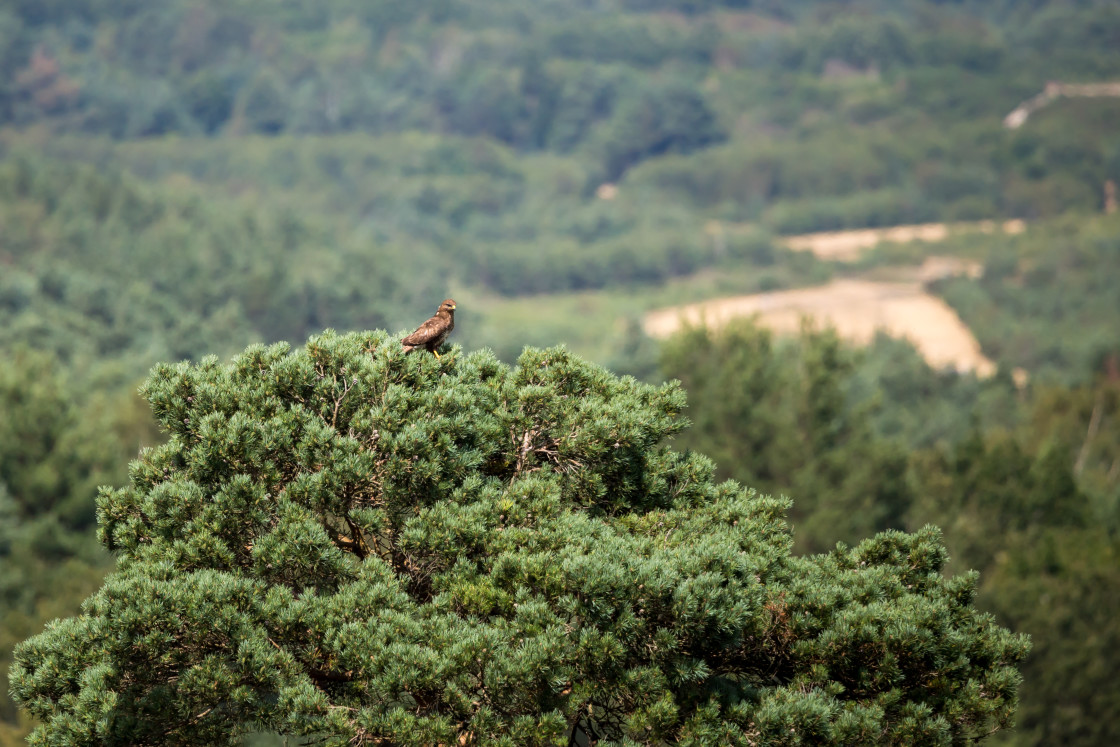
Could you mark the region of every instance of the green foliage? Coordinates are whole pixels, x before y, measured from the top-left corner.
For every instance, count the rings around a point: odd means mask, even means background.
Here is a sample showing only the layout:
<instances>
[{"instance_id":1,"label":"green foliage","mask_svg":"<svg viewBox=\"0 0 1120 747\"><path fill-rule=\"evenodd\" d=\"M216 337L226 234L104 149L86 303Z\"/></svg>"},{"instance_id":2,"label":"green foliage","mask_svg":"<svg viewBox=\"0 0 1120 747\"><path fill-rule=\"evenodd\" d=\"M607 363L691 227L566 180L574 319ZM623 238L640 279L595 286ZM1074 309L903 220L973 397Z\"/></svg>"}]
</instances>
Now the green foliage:
<instances>
[{"instance_id":1,"label":"green foliage","mask_svg":"<svg viewBox=\"0 0 1120 747\"><path fill-rule=\"evenodd\" d=\"M201 355L211 349L227 350L255 339L272 340L306 333L306 325L327 321L346 326L401 321L425 299L446 293L429 272L423 281L395 283L396 273L420 275L414 268L426 263L423 251L370 248L356 236L341 236L291 216L277 216L141 184L117 171L99 172L90 167L16 157L0 165L0 223L8 227L0 257L7 270L0 279L0 346L30 345L49 350L67 362L91 367L106 358L117 359L128 382L160 356L177 359Z\"/></svg>"},{"instance_id":2,"label":"green foliage","mask_svg":"<svg viewBox=\"0 0 1120 747\"><path fill-rule=\"evenodd\" d=\"M994 612L999 620L1031 635L1038 644L1023 666L1025 680L1017 732L995 741L1010 744L1108 744L1116 735L1111 715L1117 704L1113 673L1120 664L1116 654L1117 628L1113 611L1120 589L1116 561L1116 515L1100 512L1101 496L1088 495L1078 486L1069 453L1054 437L1055 429L1040 447L1023 445L1023 436L975 433L948 452L927 452L916 455L913 466L914 479L925 488L911 513L912 524L934 519L945 523L956 568L980 568L984 579L978 591L977 604ZM1112 495L1118 489L1113 475Z\"/></svg>"},{"instance_id":3,"label":"green foliage","mask_svg":"<svg viewBox=\"0 0 1120 747\"><path fill-rule=\"evenodd\" d=\"M139 413L140 404L117 394L79 397L58 361L44 354L18 348L0 366L0 510L5 518L0 554L8 553L14 545L23 545L29 533L42 535L30 543L43 558L60 560L81 553L95 520L92 498L99 484L119 483L127 476L122 463L139 445L157 440L145 414ZM13 584L8 591L19 590L19 584Z\"/></svg>"},{"instance_id":4,"label":"green foliage","mask_svg":"<svg viewBox=\"0 0 1120 747\"><path fill-rule=\"evenodd\" d=\"M26 519L48 515L72 529L89 528L95 519L87 498L106 477L102 469L120 455L104 451L107 443L98 439L90 421L82 419L65 392L63 383L49 358L20 350L0 368L0 476L0 489L18 517Z\"/></svg>"},{"instance_id":5,"label":"green foliage","mask_svg":"<svg viewBox=\"0 0 1120 747\"><path fill-rule=\"evenodd\" d=\"M901 443L906 450L960 442L975 428L1015 427L1023 421L1022 395L1009 375L1002 371L987 379L946 369L934 370L909 341L892 338L880 332L860 355L852 377L843 384L853 406L869 409L873 429L878 435Z\"/></svg>"},{"instance_id":6,"label":"green foliage","mask_svg":"<svg viewBox=\"0 0 1120 747\"><path fill-rule=\"evenodd\" d=\"M906 460L904 450L874 434L870 409L853 406L844 388L858 361L854 350L842 344L833 331L803 330L796 344L774 340L770 332L750 322L741 322L714 333L705 328L691 329L671 339L662 348L662 371L668 376L680 379L691 397L694 427L680 438L684 445L712 454L724 474L768 492L789 494L795 498L792 515L799 547L819 551L842 541L851 542L874 531L899 526L913 496L905 480Z\"/></svg>"},{"instance_id":7,"label":"green foliage","mask_svg":"<svg viewBox=\"0 0 1120 747\"><path fill-rule=\"evenodd\" d=\"M78 404L56 362L45 355L18 349L0 363L0 673L7 674L14 644L36 631L52 618L76 613L79 600L97 588L110 559L92 538L94 507L92 499L98 483L118 483L126 477L121 466L136 443L128 443L134 430L126 420L131 408L113 400ZM6 697L0 700L0 743L9 744L30 728L18 718L15 705Z\"/></svg>"},{"instance_id":8,"label":"green foliage","mask_svg":"<svg viewBox=\"0 0 1120 747\"><path fill-rule=\"evenodd\" d=\"M991 528L997 526L1007 533L1033 531L1039 528L1080 528L1086 526L1090 518L1085 497L1078 489L1064 456L1054 448L1037 455L1026 452L1015 438L982 435L975 431L945 456L936 451L922 454L915 466L926 492L915 512L920 516L957 517L949 526L961 566L983 568L990 566L1002 548L989 540Z\"/></svg>"},{"instance_id":9,"label":"green foliage","mask_svg":"<svg viewBox=\"0 0 1120 747\"><path fill-rule=\"evenodd\" d=\"M345 239L333 225L352 225L360 238L372 234L377 244L356 257L367 262L366 251L383 260L367 270L371 282L385 282L386 261L429 280L434 271L421 271L420 261L455 274L461 282L506 296L614 287L645 287L711 267L742 267L744 263L808 278L822 269L807 255L779 251L765 230L734 237L720 250L704 232L705 223L698 215L641 186L621 189L613 200L586 196L585 186L598 183L588 168L573 160L542 156L521 156L504 146L478 139L414 134L372 138L348 135L189 141L151 141L90 148L89 142L66 137L49 146L48 151L60 159L119 160L143 179L205 185L209 200L241 195L246 181L252 182L261 207L296 212L304 218L282 222L288 247L321 241L324 247ZM317 315L323 323L351 327L350 309L340 303ZM354 280L346 273L316 292L326 295L369 292L344 288ZM377 297L364 302L389 314L389 300ZM284 314L293 314L305 300L298 298L283 305ZM313 257L316 271L322 263L340 264L339 258ZM384 295L405 294L406 288L389 288ZM229 209L223 205L212 207L220 213ZM341 261L353 262L349 250Z\"/></svg>"},{"instance_id":10,"label":"green foliage","mask_svg":"<svg viewBox=\"0 0 1120 747\"><path fill-rule=\"evenodd\" d=\"M1038 217L1096 208L1107 157L1116 146L1114 101L1061 101L1012 134L1002 129L1001 118L1052 80L1075 82L1110 79L1120 62L1115 36L1118 13L1107 1L1048 0L1019 4L919 0L843 2L627 2L602 5L540 2L524 7L501 0L431 0L400 9L389 0L267 3L254 0L192 3L170 0L152 6L59 0L47 3L15 2L0 12L0 126L44 126L51 131L136 139L165 135L208 136L417 132L487 138L523 152L571 153L598 181L623 179L629 170L676 153L686 182L705 183L706 206L731 205L745 218L758 218L764 206L780 206L767 222L784 230L812 230L910 220L1006 216ZM677 183L663 200L695 199ZM763 192L733 190L742 181L769 184ZM855 180L864 197L837 183Z\"/></svg>"},{"instance_id":11,"label":"green foliage","mask_svg":"<svg viewBox=\"0 0 1120 747\"><path fill-rule=\"evenodd\" d=\"M1084 510L1091 520L1111 530L1120 526L1120 441L1120 361L1112 358L1105 361L1106 372L1093 384L1070 389L1055 387L1038 388L1033 398L1028 431L1032 445L1053 450L1056 445L1063 445L1079 486L1092 501Z\"/></svg>"},{"instance_id":12,"label":"green foliage","mask_svg":"<svg viewBox=\"0 0 1120 747\"><path fill-rule=\"evenodd\" d=\"M713 463L698 454L674 452L662 442L682 429L683 394L676 385L653 387L614 376L559 349L526 351L512 370L487 353L405 356L393 335L325 333L292 354L285 345L251 347L228 364L159 365L143 389L169 441L140 455L125 489L101 492L99 537L119 553L118 568L76 617L58 621L17 648L12 692L42 722L31 744L227 744L261 728L333 744L562 744L578 737L641 744L955 743L1009 723L1026 643L971 608L975 576L942 577L946 557L936 530L889 532L825 555L793 558L783 514L789 503L713 479ZM813 378L833 365L826 360L809 366L806 383L819 391L805 417L824 419L832 396ZM826 359L836 351L823 337L818 352Z\"/></svg>"},{"instance_id":13,"label":"green foliage","mask_svg":"<svg viewBox=\"0 0 1120 747\"><path fill-rule=\"evenodd\" d=\"M1071 530L1041 531L1038 537L1012 545L1012 552L986 572L986 579L978 603L999 613L1000 620L1018 630L1030 631L1035 644L1031 655L1023 664L1025 683L1015 734L994 742L1016 744L1109 744L1120 738L1115 720L1111 716L1116 707L1115 678L1120 640L1116 623L1120 596L1120 545L1113 534L1093 529Z\"/></svg>"},{"instance_id":14,"label":"green foliage","mask_svg":"<svg viewBox=\"0 0 1120 747\"><path fill-rule=\"evenodd\" d=\"M1090 220L1067 219L1038 227L1019 236L995 238L987 245L984 277L974 280L961 278L943 281L936 289L976 334L985 354L1008 369L1021 366L1042 382L1082 384L1102 369L1105 360L1120 353L1120 230L1120 221L1114 215Z\"/></svg>"},{"instance_id":15,"label":"green foliage","mask_svg":"<svg viewBox=\"0 0 1120 747\"><path fill-rule=\"evenodd\" d=\"M609 124L603 147L602 161L608 180L613 181L623 174L630 166L654 156L672 153L688 153L725 140L727 134L721 130L712 111L694 86L682 81L651 88L621 103L615 116Z\"/></svg>"},{"instance_id":16,"label":"green foliage","mask_svg":"<svg viewBox=\"0 0 1120 747\"><path fill-rule=\"evenodd\" d=\"M760 477L794 498L794 534L804 547L823 547L887 516L894 525L915 529L932 522L944 527L952 572L981 571L976 604L1013 629L1030 634L1038 644L1024 663L1019 728L995 739L1000 744L1109 743L1113 734L1111 714L1117 707L1114 599L1120 596L1120 577L1115 570L1116 534L1120 524L1120 469L1116 468L1120 428L1120 398L1116 360L1105 359L1106 374L1093 385L1074 389L1036 386L1020 391L1003 375L987 381L932 371L906 343L879 338L864 352L836 348L830 335L805 332L797 340L775 341L754 326L731 326L718 334L695 329L664 346L664 371L684 377L697 426L680 437L685 444L717 455L726 474L759 483ZM830 492L828 464L842 464L840 489ZM903 488L891 493L882 489L900 482ZM865 495L877 496L868 506L859 502ZM890 503L893 496L905 496L905 503Z\"/></svg>"},{"instance_id":17,"label":"green foliage","mask_svg":"<svg viewBox=\"0 0 1120 747\"><path fill-rule=\"evenodd\" d=\"M106 559L89 541L93 484L122 484L124 456L158 440L133 396L134 381L156 361L231 353L251 342L303 338L315 329L414 326L442 296L473 297L456 338L512 361L525 343L550 345L561 339L617 369L657 380L658 352L637 321L650 306L824 281L834 268L780 248L776 234L904 222L1020 216L1035 221L1025 236L951 239L944 247L985 261L985 278L936 283L1002 369L990 382L931 370L907 344L880 339L860 356L819 339L746 345L760 358L743 361L717 343L670 350L672 373L688 380L697 428L680 437L756 488L793 495L797 543L821 549L887 526L945 525L954 568L983 570L978 604L1039 641L1025 671L1019 743L1113 743L1114 534L1120 522L1116 394L1105 379L1116 370L1116 221L1096 218L1104 179L1120 180L1116 101L1060 99L1011 132L1001 118L1049 81L1112 80L1120 60L1112 0L983 1L643 0L603 3L418 0L411 2L12 0L0 11L0 652L76 606L98 584ZM798 728L810 735L835 712L800 700ZM0 702L0 744L30 727ZM714 721L692 733L696 742L732 742L738 737ZM916 248L890 247L865 265L922 259ZM867 742L856 715L827 734ZM1008 374L1019 365L1036 383L1018 392ZM595 196L606 179L618 180L613 200ZM752 403L744 381L766 396Z\"/></svg>"}]
</instances>

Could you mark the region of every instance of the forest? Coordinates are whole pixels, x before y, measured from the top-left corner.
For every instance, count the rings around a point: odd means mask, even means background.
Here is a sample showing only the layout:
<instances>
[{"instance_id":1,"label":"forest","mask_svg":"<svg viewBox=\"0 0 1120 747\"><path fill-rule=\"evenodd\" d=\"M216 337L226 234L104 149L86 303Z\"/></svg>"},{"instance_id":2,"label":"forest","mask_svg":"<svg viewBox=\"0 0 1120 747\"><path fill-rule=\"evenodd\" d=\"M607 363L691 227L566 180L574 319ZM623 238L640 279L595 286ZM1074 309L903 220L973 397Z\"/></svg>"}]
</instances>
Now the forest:
<instances>
[{"instance_id":1,"label":"forest","mask_svg":"<svg viewBox=\"0 0 1120 747\"><path fill-rule=\"evenodd\" d=\"M809 558L890 530L939 526L948 552L946 575L980 571L975 604L1013 632L1030 635L1014 727L991 735L993 745L1108 744L1119 742L1120 548L1120 216L1108 212L1105 182L1120 182L1120 98L1060 98L1011 130L1003 117L1052 82L1084 83L1120 81L1120 8L1108 0L900 0L546 0L418 0L410 3L290 0L3 0L0 20L0 669L9 669L13 648L53 619L74 615L116 563L97 538L97 488L127 485L130 460L169 437L136 390L156 364L229 357L255 343L301 345L322 331L411 330L448 295L459 301L454 350L489 350L512 364L527 346L557 346L649 383L680 380L691 426L671 438L673 448L711 457L718 477L789 499L794 552ZM916 264L933 251L980 262L983 274L933 280L927 289L954 309L998 368L991 378L931 368L910 343L881 335L861 348L818 326L780 337L751 319L655 341L642 332L640 317L652 308L718 296L794 288ZM832 262L786 248L788 235L851 228L1015 218L1027 221L1024 233L960 235L938 245L881 245L854 263ZM36 724L4 692L0 699L0 744L19 744Z\"/></svg>"}]
</instances>

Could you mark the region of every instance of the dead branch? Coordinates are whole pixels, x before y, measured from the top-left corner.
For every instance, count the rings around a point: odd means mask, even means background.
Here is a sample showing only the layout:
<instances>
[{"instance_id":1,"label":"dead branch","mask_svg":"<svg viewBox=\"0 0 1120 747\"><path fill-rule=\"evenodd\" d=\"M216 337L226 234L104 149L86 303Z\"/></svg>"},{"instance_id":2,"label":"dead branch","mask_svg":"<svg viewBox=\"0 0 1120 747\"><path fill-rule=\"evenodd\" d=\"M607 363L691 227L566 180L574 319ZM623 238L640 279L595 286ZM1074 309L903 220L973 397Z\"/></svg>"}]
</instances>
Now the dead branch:
<instances>
[{"instance_id":1,"label":"dead branch","mask_svg":"<svg viewBox=\"0 0 1120 747\"><path fill-rule=\"evenodd\" d=\"M1085 439L1081 448L1073 470L1075 475L1080 475L1083 469L1088 456L1089 448L1099 429L1101 416L1102 404L1102 394L1098 391L1096 395L1094 404Z\"/></svg>"}]
</instances>

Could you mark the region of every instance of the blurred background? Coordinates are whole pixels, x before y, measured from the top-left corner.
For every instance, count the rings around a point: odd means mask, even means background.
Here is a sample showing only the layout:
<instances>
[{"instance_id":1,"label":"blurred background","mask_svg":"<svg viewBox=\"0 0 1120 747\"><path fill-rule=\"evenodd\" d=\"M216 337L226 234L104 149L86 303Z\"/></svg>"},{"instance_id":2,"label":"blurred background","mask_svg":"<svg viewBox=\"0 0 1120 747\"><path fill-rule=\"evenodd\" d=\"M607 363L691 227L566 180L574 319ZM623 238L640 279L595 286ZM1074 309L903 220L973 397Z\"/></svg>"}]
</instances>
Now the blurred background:
<instances>
[{"instance_id":1,"label":"blurred background","mask_svg":"<svg viewBox=\"0 0 1120 747\"><path fill-rule=\"evenodd\" d=\"M73 614L113 563L95 542L95 487L125 483L129 458L161 438L135 391L154 362L232 354L253 341L302 341L325 328L411 330L450 295L459 303L453 342L468 350L487 346L511 364L524 346L561 344L616 371L649 380L681 379L689 393L691 428L677 443L714 456L724 476L795 499L790 517L799 551L818 552L889 527L942 526L955 571L980 570L978 605L1035 642L1025 669L1018 728L991 741L1011 745L1120 745L1120 219L1120 5L1109 0L0 0L0 670L6 673L12 647L54 617ZM0 695L0 745L17 744L31 726Z\"/></svg>"}]
</instances>

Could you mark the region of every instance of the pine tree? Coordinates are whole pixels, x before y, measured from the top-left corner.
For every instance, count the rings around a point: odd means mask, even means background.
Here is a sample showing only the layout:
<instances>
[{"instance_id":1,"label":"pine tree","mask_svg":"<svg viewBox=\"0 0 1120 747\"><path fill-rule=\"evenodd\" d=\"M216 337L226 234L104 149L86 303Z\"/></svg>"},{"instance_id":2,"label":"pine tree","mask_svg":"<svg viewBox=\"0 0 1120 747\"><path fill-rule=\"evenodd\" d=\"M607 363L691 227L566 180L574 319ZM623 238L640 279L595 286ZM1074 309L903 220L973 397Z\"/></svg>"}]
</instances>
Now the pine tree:
<instances>
[{"instance_id":1,"label":"pine tree","mask_svg":"<svg viewBox=\"0 0 1120 747\"><path fill-rule=\"evenodd\" d=\"M403 355L398 339L380 332L342 335L327 332L292 354L286 345L252 346L226 366L216 360L155 367L143 391L169 438L132 463L130 486L98 496L99 538L119 556L117 569L74 618L57 621L18 647L11 678L15 700L41 720L33 745L213 745L234 743L246 732L267 730L333 745L442 745L954 743L1006 726L1015 710L1019 663L1029 645L971 607L975 576L943 577L944 554L937 529L889 533L818 556L795 557L784 515L789 503L713 478L713 463L699 454L674 452L665 441L683 428L684 395L675 383L657 387L615 376L560 349L526 350L512 369L489 354Z\"/></svg>"}]
</instances>

